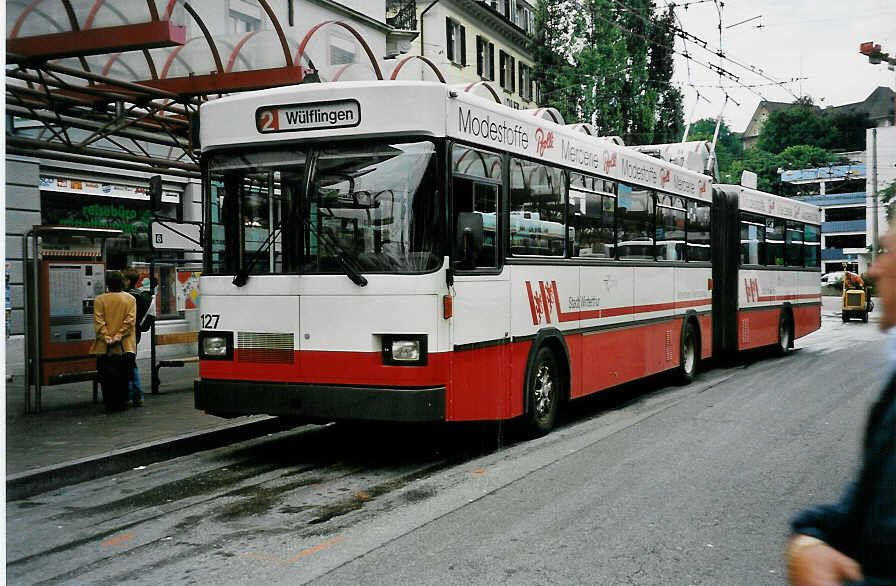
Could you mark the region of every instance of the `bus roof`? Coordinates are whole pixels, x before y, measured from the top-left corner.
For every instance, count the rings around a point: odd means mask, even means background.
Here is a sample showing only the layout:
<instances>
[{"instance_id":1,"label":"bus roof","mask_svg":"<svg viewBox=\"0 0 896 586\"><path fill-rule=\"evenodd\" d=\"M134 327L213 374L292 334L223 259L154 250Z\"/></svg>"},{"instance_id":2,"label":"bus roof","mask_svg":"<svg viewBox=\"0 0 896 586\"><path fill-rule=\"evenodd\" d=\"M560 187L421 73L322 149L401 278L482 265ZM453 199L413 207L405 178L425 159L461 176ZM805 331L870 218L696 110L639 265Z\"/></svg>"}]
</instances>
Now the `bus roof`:
<instances>
[{"instance_id":1,"label":"bus roof","mask_svg":"<svg viewBox=\"0 0 896 586\"><path fill-rule=\"evenodd\" d=\"M817 225L821 224L821 211L819 207L811 204L734 184L717 184L715 188L728 194L737 195L739 202L739 209L775 217L794 220Z\"/></svg>"},{"instance_id":2,"label":"bus roof","mask_svg":"<svg viewBox=\"0 0 896 586\"><path fill-rule=\"evenodd\" d=\"M711 178L628 148L537 116L531 111L516 110L440 83L407 81L361 81L297 85L240 94L205 103L201 107L200 141L203 150L326 139L371 138L408 135L446 137L551 163L575 170L707 201L711 199Z\"/></svg>"}]
</instances>

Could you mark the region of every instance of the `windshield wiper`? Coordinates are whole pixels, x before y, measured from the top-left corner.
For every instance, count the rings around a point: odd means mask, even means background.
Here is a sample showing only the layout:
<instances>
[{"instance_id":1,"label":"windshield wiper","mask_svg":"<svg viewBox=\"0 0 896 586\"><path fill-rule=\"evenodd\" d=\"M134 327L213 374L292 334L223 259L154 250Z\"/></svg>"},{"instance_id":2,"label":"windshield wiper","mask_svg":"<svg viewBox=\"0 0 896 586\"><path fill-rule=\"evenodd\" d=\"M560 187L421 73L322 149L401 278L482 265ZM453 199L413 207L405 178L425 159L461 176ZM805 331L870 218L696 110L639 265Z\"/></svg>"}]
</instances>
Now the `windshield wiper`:
<instances>
[{"instance_id":1,"label":"windshield wiper","mask_svg":"<svg viewBox=\"0 0 896 586\"><path fill-rule=\"evenodd\" d=\"M326 248L329 253L333 255L337 264L349 279L358 286L363 287L368 284L368 280L362 275L360 271L348 257L345 250L337 243L332 238L326 231L321 232L314 226L310 219L306 216L304 220L305 225L317 236L319 242Z\"/></svg>"},{"instance_id":2,"label":"windshield wiper","mask_svg":"<svg viewBox=\"0 0 896 586\"><path fill-rule=\"evenodd\" d=\"M248 280L251 269L255 266L257 260L262 252L267 250L273 243L281 231L278 227L278 229L271 231L269 235L255 251L252 257L247 265L239 269L233 279L232 284L238 287L244 286Z\"/></svg>"}]
</instances>

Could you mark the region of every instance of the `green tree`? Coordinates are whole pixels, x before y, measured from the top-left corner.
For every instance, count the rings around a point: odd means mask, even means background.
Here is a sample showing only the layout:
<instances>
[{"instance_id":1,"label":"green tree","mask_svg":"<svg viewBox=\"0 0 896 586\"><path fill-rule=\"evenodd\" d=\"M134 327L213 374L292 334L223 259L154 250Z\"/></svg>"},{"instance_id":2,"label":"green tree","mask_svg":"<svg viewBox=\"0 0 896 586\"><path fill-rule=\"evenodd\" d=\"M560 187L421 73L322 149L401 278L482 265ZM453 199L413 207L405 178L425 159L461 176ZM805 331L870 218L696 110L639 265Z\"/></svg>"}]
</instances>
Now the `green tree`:
<instances>
[{"instance_id":1,"label":"green tree","mask_svg":"<svg viewBox=\"0 0 896 586\"><path fill-rule=\"evenodd\" d=\"M782 166L784 159L778 155L754 147L744 152L743 158L733 161L726 172L720 173L722 182L727 183L739 184L743 170L747 170L757 174L757 186L759 190L781 195L783 186L780 180L780 176L777 171Z\"/></svg>"},{"instance_id":2,"label":"green tree","mask_svg":"<svg viewBox=\"0 0 896 586\"><path fill-rule=\"evenodd\" d=\"M680 141L683 130L682 91L670 83L674 70L673 62L675 35L675 22L673 6L669 5L665 11L653 20L650 35L650 59L648 67L648 80L657 93L657 102L655 114L656 121L653 142L661 144Z\"/></svg>"},{"instance_id":3,"label":"green tree","mask_svg":"<svg viewBox=\"0 0 896 586\"><path fill-rule=\"evenodd\" d=\"M674 35L670 26L673 16L670 10L658 16L654 0L632 0L624 4L614 0L582 0L578 10L570 10L567 4L556 0L539 0L536 9L536 31L530 47L535 61L534 76L542 91L542 105L556 107L568 122L585 121L594 124L601 135L619 135L628 143L646 144L679 140L682 126L681 92L671 85Z\"/></svg>"},{"instance_id":4,"label":"green tree","mask_svg":"<svg viewBox=\"0 0 896 586\"><path fill-rule=\"evenodd\" d=\"M756 145L761 149L771 153L780 153L789 146L798 145L809 145L824 148L832 148L831 142L836 134L836 130L832 124L831 119L821 114L819 110L810 104L805 102L795 104L788 108L780 111L771 113L761 129Z\"/></svg>"},{"instance_id":5,"label":"green tree","mask_svg":"<svg viewBox=\"0 0 896 586\"><path fill-rule=\"evenodd\" d=\"M874 126L867 113L857 112L845 112L843 113L835 114L831 116L831 122L835 130L835 135L831 140L830 147L851 151L865 150L866 146L866 129Z\"/></svg>"},{"instance_id":6,"label":"green tree","mask_svg":"<svg viewBox=\"0 0 896 586\"><path fill-rule=\"evenodd\" d=\"M788 147L779 154L784 168L793 169L804 169L822 167L828 166L835 159L835 155L829 151L815 146L802 144Z\"/></svg>"},{"instance_id":7,"label":"green tree","mask_svg":"<svg viewBox=\"0 0 896 586\"><path fill-rule=\"evenodd\" d=\"M558 109L566 121L574 121L579 119L579 104L581 100L581 88L575 83L574 70L569 61L569 42L564 39L565 31L569 31L571 23L570 17L557 2L546 0L539 0L536 6L534 22L535 33L530 38L529 48L534 60L533 77L541 94L544 106L552 106Z\"/></svg>"}]
</instances>

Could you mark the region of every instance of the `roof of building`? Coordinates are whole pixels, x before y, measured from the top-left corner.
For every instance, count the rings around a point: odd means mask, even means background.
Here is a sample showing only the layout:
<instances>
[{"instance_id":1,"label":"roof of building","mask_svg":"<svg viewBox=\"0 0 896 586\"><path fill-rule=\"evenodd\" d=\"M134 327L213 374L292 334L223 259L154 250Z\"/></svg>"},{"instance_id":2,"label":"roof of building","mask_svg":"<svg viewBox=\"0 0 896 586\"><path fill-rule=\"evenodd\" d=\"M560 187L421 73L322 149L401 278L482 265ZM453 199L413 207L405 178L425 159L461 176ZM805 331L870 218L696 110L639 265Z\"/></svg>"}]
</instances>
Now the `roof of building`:
<instances>
[{"instance_id":1,"label":"roof of building","mask_svg":"<svg viewBox=\"0 0 896 586\"><path fill-rule=\"evenodd\" d=\"M893 116L894 102L894 91L888 87L880 86L873 91L866 99L860 102L831 107L825 110L833 114L844 113L867 113L871 120L880 119L888 119Z\"/></svg>"}]
</instances>

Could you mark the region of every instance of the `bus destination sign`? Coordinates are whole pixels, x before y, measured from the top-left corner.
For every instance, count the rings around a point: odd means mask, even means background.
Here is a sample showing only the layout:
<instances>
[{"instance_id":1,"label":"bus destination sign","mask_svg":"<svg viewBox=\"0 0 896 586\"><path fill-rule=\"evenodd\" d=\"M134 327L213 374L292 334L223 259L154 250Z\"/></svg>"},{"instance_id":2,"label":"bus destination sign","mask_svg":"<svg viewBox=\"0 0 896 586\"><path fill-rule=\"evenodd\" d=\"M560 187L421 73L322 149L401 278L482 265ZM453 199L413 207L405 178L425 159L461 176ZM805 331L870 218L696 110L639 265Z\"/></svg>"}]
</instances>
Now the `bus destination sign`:
<instances>
[{"instance_id":1,"label":"bus destination sign","mask_svg":"<svg viewBox=\"0 0 896 586\"><path fill-rule=\"evenodd\" d=\"M271 106L260 107L256 112L256 128L261 133L304 131L346 127L353 127L360 124L360 105L358 101L349 99L337 101Z\"/></svg>"}]
</instances>

